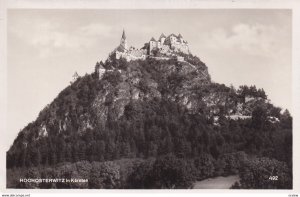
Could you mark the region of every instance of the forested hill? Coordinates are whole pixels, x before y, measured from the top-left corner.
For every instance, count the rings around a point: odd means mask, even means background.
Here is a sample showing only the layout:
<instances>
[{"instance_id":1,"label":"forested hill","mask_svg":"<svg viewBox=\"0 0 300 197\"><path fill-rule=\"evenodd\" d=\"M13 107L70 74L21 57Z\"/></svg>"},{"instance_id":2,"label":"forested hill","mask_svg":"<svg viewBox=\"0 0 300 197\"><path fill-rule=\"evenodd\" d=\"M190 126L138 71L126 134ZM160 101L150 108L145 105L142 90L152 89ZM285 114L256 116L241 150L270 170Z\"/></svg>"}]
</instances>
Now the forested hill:
<instances>
[{"instance_id":1,"label":"forested hill","mask_svg":"<svg viewBox=\"0 0 300 197\"><path fill-rule=\"evenodd\" d=\"M7 168L47 166L54 166L59 163L84 161L95 162L111 161L126 158L138 158L142 159L153 158L171 154L180 159L191 160L204 157L213 163L214 169L213 173L236 173L218 161L227 157L231 154L241 153L252 156L274 159L291 169L292 159L292 119L287 110L283 113L280 108L272 105L263 89L259 89L254 86L242 86L237 89L220 84L212 82L206 65L197 57L190 54L184 57L185 61L178 61L174 58L167 60L151 57L144 60L128 61L111 57L105 62L96 64L96 69L100 65L106 69L105 74L99 78L99 70L81 77L67 87L47 106L40 112L38 118L21 130L7 154ZM214 176L210 174L202 177ZM198 169L202 166L198 163Z\"/></svg>"}]
</instances>

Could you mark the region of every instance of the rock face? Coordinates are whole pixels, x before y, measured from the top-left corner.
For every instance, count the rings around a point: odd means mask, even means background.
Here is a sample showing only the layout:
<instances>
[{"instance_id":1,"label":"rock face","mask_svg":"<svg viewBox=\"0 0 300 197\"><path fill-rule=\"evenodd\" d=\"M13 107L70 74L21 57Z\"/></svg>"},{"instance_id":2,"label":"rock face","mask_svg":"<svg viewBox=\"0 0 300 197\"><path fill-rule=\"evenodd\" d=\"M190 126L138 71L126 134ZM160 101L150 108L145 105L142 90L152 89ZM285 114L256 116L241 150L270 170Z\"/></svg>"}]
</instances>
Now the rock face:
<instances>
[{"instance_id":1,"label":"rock face","mask_svg":"<svg viewBox=\"0 0 300 197\"><path fill-rule=\"evenodd\" d=\"M193 97L192 92L200 86L210 84L210 77L208 73L207 68L204 64L200 65L193 65L190 63L185 61L169 60L158 60L155 58L150 58L144 61L132 61L126 64L125 69L120 71L114 67L115 62L109 62L115 70L106 72L102 79L99 80L104 84L102 90L98 92L92 104L93 111L96 114L98 123L105 124L108 117L116 120L122 116L125 108L128 103L133 100L139 100L144 101L163 98L178 102L190 109L196 108L197 102ZM111 78L116 78L120 81L114 85L106 81Z\"/></svg>"}]
</instances>

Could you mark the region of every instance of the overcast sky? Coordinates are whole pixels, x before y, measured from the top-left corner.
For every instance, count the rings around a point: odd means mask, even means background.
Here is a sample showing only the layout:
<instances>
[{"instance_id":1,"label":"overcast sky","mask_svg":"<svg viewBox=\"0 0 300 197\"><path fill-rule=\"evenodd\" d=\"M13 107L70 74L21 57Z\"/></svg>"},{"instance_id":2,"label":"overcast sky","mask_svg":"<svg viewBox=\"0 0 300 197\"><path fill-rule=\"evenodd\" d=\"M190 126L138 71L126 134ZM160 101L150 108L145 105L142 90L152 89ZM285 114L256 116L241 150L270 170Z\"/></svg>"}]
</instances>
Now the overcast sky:
<instances>
[{"instance_id":1,"label":"overcast sky","mask_svg":"<svg viewBox=\"0 0 300 197\"><path fill-rule=\"evenodd\" d=\"M272 103L283 108L292 109L291 36L291 10L241 10L220 9L216 10L117 10L43 10L8 10L8 30L7 35L8 57L8 139L7 149L11 145L18 132L30 122L35 120L39 112L57 96L59 92L68 85L75 71L82 75L92 72L97 61L105 60L110 52L119 44L123 28L126 30L128 44L139 48L152 37L158 38L162 32L167 35L171 33L180 34L188 41L191 52L207 64L212 81L228 85L233 84L236 88L240 85L255 85L259 88L264 88Z\"/></svg>"}]
</instances>

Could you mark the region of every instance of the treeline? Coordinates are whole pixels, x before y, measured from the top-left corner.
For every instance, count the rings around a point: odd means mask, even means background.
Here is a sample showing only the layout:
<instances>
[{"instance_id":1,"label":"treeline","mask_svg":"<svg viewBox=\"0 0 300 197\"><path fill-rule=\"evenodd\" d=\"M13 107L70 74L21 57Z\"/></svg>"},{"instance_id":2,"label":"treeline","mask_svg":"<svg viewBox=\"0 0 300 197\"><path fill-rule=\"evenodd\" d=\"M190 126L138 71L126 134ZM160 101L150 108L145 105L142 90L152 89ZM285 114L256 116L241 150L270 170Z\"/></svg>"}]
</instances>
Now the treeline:
<instances>
[{"instance_id":1,"label":"treeline","mask_svg":"<svg viewBox=\"0 0 300 197\"><path fill-rule=\"evenodd\" d=\"M255 189L292 189L292 174L285 163L273 159L250 157L243 152L237 152L235 153L225 154L216 160L208 154L202 154L195 158L191 159L180 158L170 154L144 160L140 159L125 159L102 162L94 162L83 161L72 163L63 163L50 167L32 167L28 169L7 170L7 188L14 188L67 189L75 188L90 189L182 189L193 188L195 182L201 180L211 177L220 176L225 176L240 173L241 180L233 185L232 188ZM87 181L81 182L20 182L18 178L27 179L83 179ZM279 177L276 181L273 177Z\"/></svg>"},{"instance_id":2,"label":"treeline","mask_svg":"<svg viewBox=\"0 0 300 197\"><path fill-rule=\"evenodd\" d=\"M184 108L176 103L165 100L155 100L146 102L140 101L132 101L125 108L124 115L120 119L116 121L109 119L105 127L96 127L93 129L89 129L84 133L79 135L76 126L68 127L65 132L58 133L57 128L49 128L49 137L36 140L30 136L27 148L19 147L11 156L8 152L7 159L7 167L26 167L42 165L53 165L60 162L74 162L83 160L94 161L102 161L113 160L121 158L144 158L155 157L171 153L179 157L189 158L193 158L205 153L209 154L216 159L222 154L240 151L244 151L248 154L254 154L260 156L264 156L291 163L292 147L291 117L287 114L286 117L282 116L282 120L277 123L271 123L268 119L262 108L258 108L253 111L252 119L246 120L230 120L223 117L220 118L220 127L213 127L205 117L198 114L191 114ZM71 125L76 125L75 122Z\"/></svg>"},{"instance_id":3,"label":"treeline","mask_svg":"<svg viewBox=\"0 0 300 197\"><path fill-rule=\"evenodd\" d=\"M262 89L257 89L255 85L249 87L245 85L242 86L241 85L237 91L238 94L245 98L246 96L253 97L259 97L263 99L267 99L267 96L264 90L264 89L260 88Z\"/></svg>"}]
</instances>

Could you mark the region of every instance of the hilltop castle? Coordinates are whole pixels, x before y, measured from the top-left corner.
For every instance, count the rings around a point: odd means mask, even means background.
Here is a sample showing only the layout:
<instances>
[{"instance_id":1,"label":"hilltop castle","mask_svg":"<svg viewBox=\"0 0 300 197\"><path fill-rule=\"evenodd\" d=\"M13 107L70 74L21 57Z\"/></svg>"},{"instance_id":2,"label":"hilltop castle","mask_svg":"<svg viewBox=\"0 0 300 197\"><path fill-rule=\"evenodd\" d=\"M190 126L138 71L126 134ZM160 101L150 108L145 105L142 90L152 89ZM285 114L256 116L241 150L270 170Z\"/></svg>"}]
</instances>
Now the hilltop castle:
<instances>
[{"instance_id":1,"label":"hilltop castle","mask_svg":"<svg viewBox=\"0 0 300 197\"><path fill-rule=\"evenodd\" d=\"M152 37L150 41L149 42L149 55L153 54L153 51L156 50L163 54L167 54L171 52L172 51L178 52L182 52L187 54L189 53L189 49L187 41L184 40L181 34L180 33L177 37L175 34L171 34L168 36L167 37L162 33L157 42L153 37Z\"/></svg>"},{"instance_id":2,"label":"hilltop castle","mask_svg":"<svg viewBox=\"0 0 300 197\"><path fill-rule=\"evenodd\" d=\"M121 39L119 46L114 49L110 54L109 57L113 56L117 59L124 58L128 61L141 59L144 60L149 56L153 58L158 59L167 60L173 58L177 59L177 61L185 61L184 57L179 53L190 54L190 53L187 41L184 40L181 34L177 36L173 33L166 37L163 32L157 41L152 37L149 42L145 43L141 49L137 49L131 46L129 48L128 45L126 35L124 29L123 31ZM99 76L99 78L102 78L103 74L107 72L112 72L112 69L107 69L103 67L103 63L101 64L97 62L95 69ZM79 77L76 71L71 82L74 83ZM120 72L122 70L117 70Z\"/></svg>"},{"instance_id":3,"label":"hilltop castle","mask_svg":"<svg viewBox=\"0 0 300 197\"><path fill-rule=\"evenodd\" d=\"M148 56L169 56L177 52L181 52L187 54L189 54L189 49L187 41L184 40L181 34L180 33L177 37L175 34L171 34L167 37L162 33L158 40L156 40L152 37L148 43L145 43L144 47L140 49L137 49L133 47L128 47L125 31L123 29L123 33L121 38L120 45L111 53L115 55L116 59L124 58L128 61L140 59L144 59Z\"/></svg>"}]
</instances>

